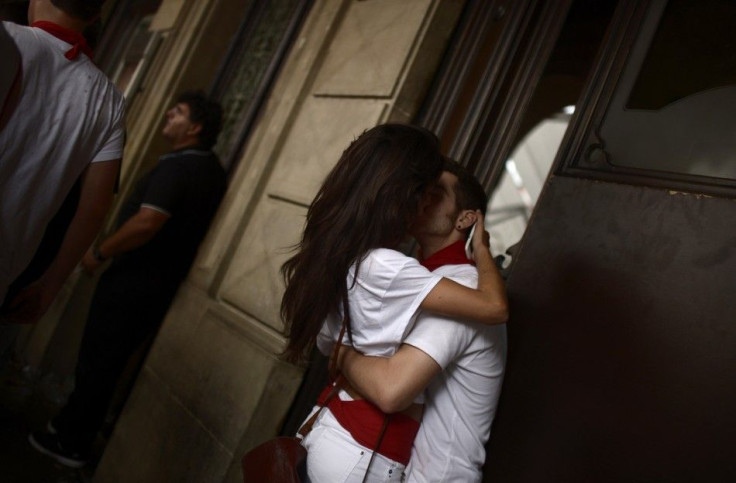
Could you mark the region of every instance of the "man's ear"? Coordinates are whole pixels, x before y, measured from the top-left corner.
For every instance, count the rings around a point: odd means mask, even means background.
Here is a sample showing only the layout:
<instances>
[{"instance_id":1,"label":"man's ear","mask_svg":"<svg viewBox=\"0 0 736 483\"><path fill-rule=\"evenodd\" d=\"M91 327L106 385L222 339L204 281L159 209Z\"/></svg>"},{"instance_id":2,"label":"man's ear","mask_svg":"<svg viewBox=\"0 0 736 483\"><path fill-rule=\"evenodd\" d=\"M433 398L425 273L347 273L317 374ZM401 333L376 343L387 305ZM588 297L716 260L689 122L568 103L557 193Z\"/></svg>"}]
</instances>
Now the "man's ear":
<instances>
[{"instance_id":1,"label":"man's ear","mask_svg":"<svg viewBox=\"0 0 736 483\"><path fill-rule=\"evenodd\" d=\"M471 227L477 220L477 215L475 210L461 210L461 211L456 219L455 228L461 231L463 231Z\"/></svg>"},{"instance_id":2,"label":"man's ear","mask_svg":"<svg viewBox=\"0 0 736 483\"><path fill-rule=\"evenodd\" d=\"M190 136L199 136L199 135L203 128L202 124L195 123L191 124L186 133Z\"/></svg>"}]
</instances>

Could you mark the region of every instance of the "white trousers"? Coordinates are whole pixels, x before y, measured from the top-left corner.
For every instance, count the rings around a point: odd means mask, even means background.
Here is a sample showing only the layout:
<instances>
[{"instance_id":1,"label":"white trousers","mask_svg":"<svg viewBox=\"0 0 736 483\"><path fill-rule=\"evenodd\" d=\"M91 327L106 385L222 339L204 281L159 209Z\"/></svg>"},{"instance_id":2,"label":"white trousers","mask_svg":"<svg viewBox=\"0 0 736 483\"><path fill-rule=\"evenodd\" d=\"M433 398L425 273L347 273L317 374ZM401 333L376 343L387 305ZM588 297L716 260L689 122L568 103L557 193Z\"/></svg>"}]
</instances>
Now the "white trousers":
<instances>
[{"instance_id":1,"label":"white trousers","mask_svg":"<svg viewBox=\"0 0 736 483\"><path fill-rule=\"evenodd\" d=\"M310 483L339 483L343 482L358 483L362 482L372 454L371 449L365 447L356 442L347 430L342 427L328 408L324 408L318 418L309 434L303 439L302 444L307 450L307 470ZM401 482L404 478L404 465L376 453L371 464L366 482ZM315 407L307 419L319 408Z\"/></svg>"}]
</instances>

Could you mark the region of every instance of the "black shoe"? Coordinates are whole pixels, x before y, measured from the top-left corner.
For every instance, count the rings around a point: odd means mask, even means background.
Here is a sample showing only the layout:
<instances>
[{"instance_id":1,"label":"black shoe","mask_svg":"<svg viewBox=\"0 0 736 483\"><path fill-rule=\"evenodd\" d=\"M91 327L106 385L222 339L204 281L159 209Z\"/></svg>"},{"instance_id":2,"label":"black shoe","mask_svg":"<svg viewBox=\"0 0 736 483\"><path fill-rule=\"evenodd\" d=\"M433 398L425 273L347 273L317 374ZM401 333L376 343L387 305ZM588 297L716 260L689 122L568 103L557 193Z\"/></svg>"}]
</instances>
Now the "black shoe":
<instances>
[{"instance_id":1,"label":"black shoe","mask_svg":"<svg viewBox=\"0 0 736 483\"><path fill-rule=\"evenodd\" d=\"M52 458L63 465L72 468L82 468L89 459L78 452L64 448L61 444L57 435L37 431L30 434L28 439L31 445L38 451Z\"/></svg>"}]
</instances>

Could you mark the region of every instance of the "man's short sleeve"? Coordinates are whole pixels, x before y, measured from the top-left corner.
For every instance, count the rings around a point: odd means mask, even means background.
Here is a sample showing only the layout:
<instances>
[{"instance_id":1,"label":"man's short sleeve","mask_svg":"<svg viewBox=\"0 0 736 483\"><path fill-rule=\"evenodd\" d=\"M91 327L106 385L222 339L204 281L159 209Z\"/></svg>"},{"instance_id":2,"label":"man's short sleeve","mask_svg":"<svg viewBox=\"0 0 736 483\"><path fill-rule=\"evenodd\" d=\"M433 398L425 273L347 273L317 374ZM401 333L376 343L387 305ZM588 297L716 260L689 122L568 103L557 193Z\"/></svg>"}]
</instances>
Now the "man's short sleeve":
<instances>
[{"instance_id":1,"label":"man's short sleeve","mask_svg":"<svg viewBox=\"0 0 736 483\"><path fill-rule=\"evenodd\" d=\"M182 202L186 196L186 180L181 176L181 172L177 162L169 160L165 162L160 162L151 173L149 181L141 201L141 206L156 210L173 217Z\"/></svg>"},{"instance_id":2,"label":"man's short sleeve","mask_svg":"<svg viewBox=\"0 0 736 483\"><path fill-rule=\"evenodd\" d=\"M476 333L477 328L473 322L453 319L431 313L421 313L410 333L405 337L404 342L421 350L431 357L443 370L457 358L461 356L471 343ZM471 288L477 287L477 273L474 267L468 266L445 266L438 269L434 272L443 275L456 282Z\"/></svg>"},{"instance_id":3,"label":"man's short sleeve","mask_svg":"<svg viewBox=\"0 0 736 483\"><path fill-rule=\"evenodd\" d=\"M109 87L114 91L111 95L114 97L114 105L112 119L112 125L110 129L110 133L107 137L102 146L92 160L92 162L100 162L121 159L123 155L125 140L125 103L124 99L120 93L114 90L114 86Z\"/></svg>"},{"instance_id":4,"label":"man's short sleeve","mask_svg":"<svg viewBox=\"0 0 736 483\"><path fill-rule=\"evenodd\" d=\"M92 160L93 163L121 159L123 155L125 139L125 131L122 129L116 129L103 147Z\"/></svg>"},{"instance_id":5,"label":"man's short sleeve","mask_svg":"<svg viewBox=\"0 0 736 483\"><path fill-rule=\"evenodd\" d=\"M464 323L428 314L421 314L411 331L403 342L419 349L428 355L444 370L457 358L462 355L471 342L475 332L473 328Z\"/></svg>"}]
</instances>

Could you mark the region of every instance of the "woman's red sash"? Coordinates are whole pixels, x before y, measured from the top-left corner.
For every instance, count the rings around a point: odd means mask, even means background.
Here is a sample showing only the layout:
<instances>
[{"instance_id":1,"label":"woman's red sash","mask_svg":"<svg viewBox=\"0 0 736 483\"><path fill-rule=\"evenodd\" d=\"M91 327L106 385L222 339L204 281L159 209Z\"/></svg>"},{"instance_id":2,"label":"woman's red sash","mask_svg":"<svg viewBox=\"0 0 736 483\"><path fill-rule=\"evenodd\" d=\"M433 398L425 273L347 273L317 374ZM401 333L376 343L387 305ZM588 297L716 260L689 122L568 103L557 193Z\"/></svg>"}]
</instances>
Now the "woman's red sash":
<instances>
[{"instance_id":1,"label":"woman's red sash","mask_svg":"<svg viewBox=\"0 0 736 483\"><path fill-rule=\"evenodd\" d=\"M334 397L328 402L327 406L341 425L345 428L358 443L373 450L378 440L386 415L377 406L366 400L343 401L339 397ZM407 466L410 458L412 446L420 425L417 421L401 413L389 415L389 422L377 452L382 455ZM318 404L322 405L324 400L332 388L331 384L321 393Z\"/></svg>"}]
</instances>

